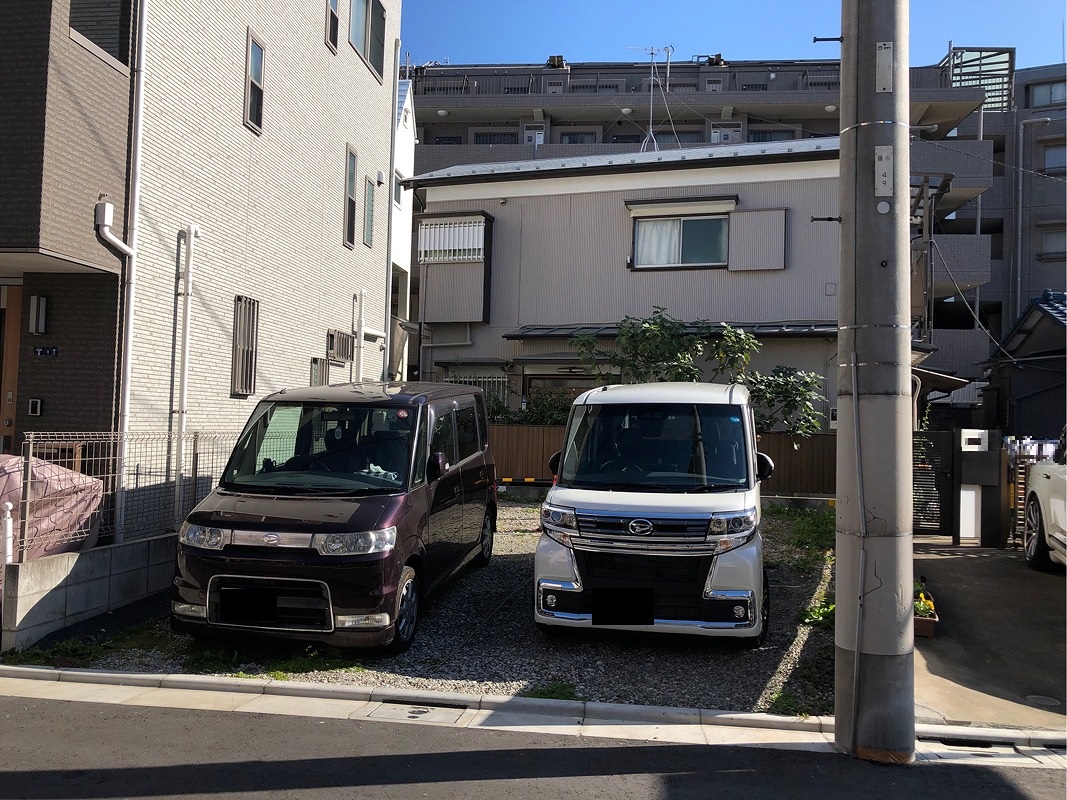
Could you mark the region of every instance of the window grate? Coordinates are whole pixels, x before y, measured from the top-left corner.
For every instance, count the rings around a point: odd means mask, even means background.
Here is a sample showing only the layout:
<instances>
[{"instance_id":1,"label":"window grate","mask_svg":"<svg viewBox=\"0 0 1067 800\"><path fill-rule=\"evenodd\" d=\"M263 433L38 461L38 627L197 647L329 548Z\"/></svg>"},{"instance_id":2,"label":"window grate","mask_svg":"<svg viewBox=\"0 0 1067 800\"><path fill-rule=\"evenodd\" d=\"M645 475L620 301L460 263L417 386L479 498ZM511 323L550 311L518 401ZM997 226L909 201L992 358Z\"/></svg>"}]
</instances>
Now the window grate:
<instances>
[{"instance_id":1,"label":"window grate","mask_svg":"<svg viewBox=\"0 0 1067 800\"><path fill-rule=\"evenodd\" d=\"M236 396L248 396L255 393L256 366L258 339L258 300L236 295L234 303L234 323L231 377L231 393Z\"/></svg>"}]
</instances>

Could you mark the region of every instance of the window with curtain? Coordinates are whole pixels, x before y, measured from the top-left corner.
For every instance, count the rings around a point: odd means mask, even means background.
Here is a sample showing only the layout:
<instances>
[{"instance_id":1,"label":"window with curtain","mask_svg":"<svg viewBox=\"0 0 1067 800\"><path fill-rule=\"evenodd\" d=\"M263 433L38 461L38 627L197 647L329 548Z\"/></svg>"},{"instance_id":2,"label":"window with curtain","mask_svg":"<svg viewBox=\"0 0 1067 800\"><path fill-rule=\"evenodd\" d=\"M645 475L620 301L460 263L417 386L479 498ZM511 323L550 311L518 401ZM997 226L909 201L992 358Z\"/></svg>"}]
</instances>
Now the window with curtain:
<instances>
[{"instance_id":1,"label":"window with curtain","mask_svg":"<svg viewBox=\"0 0 1067 800\"><path fill-rule=\"evenodd\" d=\"M640 218L635 220L634 268L699 267L725 267L727 263L728 247L728 215L715 215L711 216L690 216L670 218Z\"/></svg>"}]
</instances>

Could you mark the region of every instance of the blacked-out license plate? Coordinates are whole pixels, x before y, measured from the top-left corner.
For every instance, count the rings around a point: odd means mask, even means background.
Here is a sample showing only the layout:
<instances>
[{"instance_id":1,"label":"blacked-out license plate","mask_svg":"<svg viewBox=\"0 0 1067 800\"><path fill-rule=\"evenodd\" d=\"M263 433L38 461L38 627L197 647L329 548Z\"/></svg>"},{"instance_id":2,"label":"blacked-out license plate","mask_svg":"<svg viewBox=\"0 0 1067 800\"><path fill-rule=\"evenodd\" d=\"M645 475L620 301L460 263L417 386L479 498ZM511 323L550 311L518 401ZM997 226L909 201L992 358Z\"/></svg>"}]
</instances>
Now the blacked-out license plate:
<instances>
[{"instance_id":1,"label":"blacked-out license plate","mask_svg":"<svg viewBox=\"0 0 1067 800\"><path fill-rule=\"evenodd\" d=\"M650 588L593 588L591 600L593 625L654 625L654 590Z\"/></svg>"},{"instance_id":2,"label":"blacked-out license plate","mask_svg":"<svg viewBox=\"0 0 1067 800\"><path fill-rule=\"evenodd\" d=\"M277 595L275 591L268 589L237 587L224 587L220 590L219 605L220 621L231 623L265 623L277 621Z\"/></svg>"}]
</instances>

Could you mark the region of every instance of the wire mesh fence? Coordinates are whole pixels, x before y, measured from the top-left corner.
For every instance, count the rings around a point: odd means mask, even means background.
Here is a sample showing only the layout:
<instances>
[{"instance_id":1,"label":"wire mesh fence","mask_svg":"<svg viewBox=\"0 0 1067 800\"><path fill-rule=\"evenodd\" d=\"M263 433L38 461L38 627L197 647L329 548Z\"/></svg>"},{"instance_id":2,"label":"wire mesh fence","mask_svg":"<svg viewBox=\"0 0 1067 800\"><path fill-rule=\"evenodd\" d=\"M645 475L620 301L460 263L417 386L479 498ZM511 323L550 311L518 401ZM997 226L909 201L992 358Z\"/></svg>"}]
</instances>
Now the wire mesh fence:
<instances>
[{"instance_id":1,"label":"wire mesh fence","mask_svg":"<svg viewBox=\"0 0 1067 800\"><path fill-rule=\"evenodd\" d=\"M12 521L12 561L24 561L55 553L86 550L98 545L147 538L173 529L217 483L238 435L224 432L198 432L181 435L153 433L103 433L65 432L61 433L27 433L21 455L0 455L0 514L10 505Z\"/></svg>"}]
</instances>

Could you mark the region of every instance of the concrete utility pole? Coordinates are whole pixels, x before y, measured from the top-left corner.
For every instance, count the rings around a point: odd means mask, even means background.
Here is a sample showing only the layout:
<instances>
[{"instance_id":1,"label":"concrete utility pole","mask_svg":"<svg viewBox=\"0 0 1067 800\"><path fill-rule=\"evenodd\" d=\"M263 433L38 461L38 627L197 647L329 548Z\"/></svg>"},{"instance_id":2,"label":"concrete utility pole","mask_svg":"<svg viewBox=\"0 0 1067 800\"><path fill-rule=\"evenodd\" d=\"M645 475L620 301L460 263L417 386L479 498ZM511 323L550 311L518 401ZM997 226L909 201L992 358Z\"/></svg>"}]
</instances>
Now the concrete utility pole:
<instances>
[{"instance_id":1,"label":"concrete utility pole","mask_svg":"<svg viewBox=\"0 0 1067 800\"><path fill-rule=\"evenodd\" d=\"M839 315L839 364L837 468L835 746L855 757L891 764L913 761L915 749L912 580L912 441L910 364L909 233L910 196L908 0L842 0L840 199L841 211L841 288Z\"/></svg>"}]
</instances>

